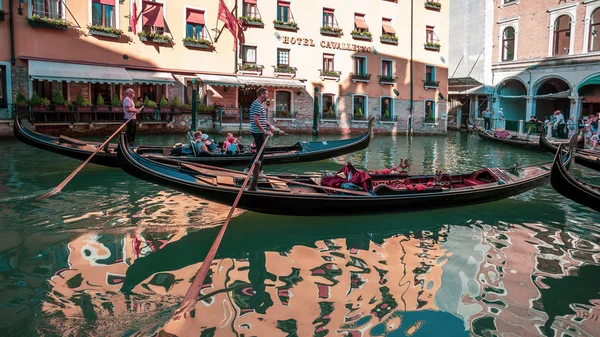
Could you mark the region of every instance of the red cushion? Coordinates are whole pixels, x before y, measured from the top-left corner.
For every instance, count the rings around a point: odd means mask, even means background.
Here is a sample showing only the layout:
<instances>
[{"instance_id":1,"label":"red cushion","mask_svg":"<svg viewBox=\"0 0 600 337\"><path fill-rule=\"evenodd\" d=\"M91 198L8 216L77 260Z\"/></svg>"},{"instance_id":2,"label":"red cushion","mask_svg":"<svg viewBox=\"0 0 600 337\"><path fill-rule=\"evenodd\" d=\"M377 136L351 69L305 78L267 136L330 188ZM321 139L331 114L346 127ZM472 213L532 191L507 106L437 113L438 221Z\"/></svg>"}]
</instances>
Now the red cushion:
<instances>
[{"instance_id":1,"label":"red cushion","mask_svg":"<svg viewBox=\"0 0 600 337\"><path fill-rule=\"evenodd\" d=\"M478 180L468 178L463 180L463 183L468 186L481 185L486 183Z\"/></svg>"}]
</instances>

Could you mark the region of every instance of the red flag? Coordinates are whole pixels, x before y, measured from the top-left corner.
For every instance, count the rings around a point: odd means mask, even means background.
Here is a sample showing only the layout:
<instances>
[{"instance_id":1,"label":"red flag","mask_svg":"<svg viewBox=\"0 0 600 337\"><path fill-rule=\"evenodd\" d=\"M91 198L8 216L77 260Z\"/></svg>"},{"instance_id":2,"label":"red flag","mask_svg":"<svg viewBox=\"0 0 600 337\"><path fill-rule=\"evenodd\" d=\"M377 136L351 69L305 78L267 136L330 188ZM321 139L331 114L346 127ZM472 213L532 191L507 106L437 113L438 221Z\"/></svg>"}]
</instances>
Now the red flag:
<instances>
[{"instance_id":1,"label":"red flag","mask_svg":"<svg viewBox=\"0 0 600 337\"><path fill-rule=\"evenodd\" d=\"M238 38L238 34L244 35L241 32L241 22L235 18L235 17L228 9L226 5L223 0L220 0L219 7L218 15L218 19L224 22L227 29L232 33L234 40L234 51L237 50Z\"/></svg>"},{"instance_id":2,"label":"red flag","mask_svg":"<svg viewBox=\"0 0 600 337\"><path fill-rule=\"evenodd\" d=\"M137 20L137 8L136 1L134 0L132 0L132 12L130 15L130 26L134 35L136 34Z\"/></svg>"}]
</instances>

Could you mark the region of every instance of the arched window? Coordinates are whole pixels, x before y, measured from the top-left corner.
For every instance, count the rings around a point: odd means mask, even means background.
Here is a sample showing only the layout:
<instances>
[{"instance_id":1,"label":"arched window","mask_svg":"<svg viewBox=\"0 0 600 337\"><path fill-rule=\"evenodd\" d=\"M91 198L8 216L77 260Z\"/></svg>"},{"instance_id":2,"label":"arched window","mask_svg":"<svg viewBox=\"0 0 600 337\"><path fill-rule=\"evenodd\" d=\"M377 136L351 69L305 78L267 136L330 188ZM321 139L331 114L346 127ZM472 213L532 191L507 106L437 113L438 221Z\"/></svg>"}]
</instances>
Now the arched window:
<instances>
[{"instance_id":1,"label":"arched window","mask_svg":"<svg viewBox=\"0 0 600 337\"><path fill-rule=\"evenodd\" d=\"M514 60L515 42L515 29L512 27L507 27L503 33L503 40L502 44L503 48L502 57L502 61L510 61Z\"/></svg>"},{"instance_id":2,"label":"arched window","mask_svg":"<svg viewBox=\"0 0 600 337\"><path fill-rule=\"evenodd\" d=\"M367 108L368 107L367 102L367 96L361 95L354 95L353 100L353 120L366 120L367 118L368 113Z\"/></svg>"},{"instance_id":3,"label":"arched window","mask_svg":"<svg viewBox=\"0 0 600 337\"><path fill-rule=\"evenodd\" d=\"M593 12L591 16L589 32L589 51L600 51L600 7Z\"/></svg>"},{"instance_id":4,"label":"arched window","mask_svg":"<svg viewBox=\"0 0 600 337\"><path fill-rule=\"evenodd\" d=\"M382 121L391 121L395 120L394 115L394 109L393 98L389 97L381 97L380 102L380 117Z\"/></svg>"},{"instance_id":5,"label":"arched window","mask_svg":"<svg viewBox=\"0 0 600 337\"><path fill-rule=\"evenodd\" d=\"M569 54L570 43L571 33L570 35L571 25L571 18L567 15L562 15L555 21L554 28L554 43L553 54L554 56L561 55L565 55Z\"/></svg>"}]
</instances>

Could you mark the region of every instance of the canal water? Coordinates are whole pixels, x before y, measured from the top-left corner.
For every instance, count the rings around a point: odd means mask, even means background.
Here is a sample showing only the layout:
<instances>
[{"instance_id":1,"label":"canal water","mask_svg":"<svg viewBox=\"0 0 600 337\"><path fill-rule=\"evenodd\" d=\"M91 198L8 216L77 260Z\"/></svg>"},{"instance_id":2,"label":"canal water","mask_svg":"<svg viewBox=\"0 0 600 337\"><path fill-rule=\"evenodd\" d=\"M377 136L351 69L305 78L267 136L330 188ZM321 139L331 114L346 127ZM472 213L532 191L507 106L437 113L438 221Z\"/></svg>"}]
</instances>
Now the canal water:
<instances>
[{"instance_id":1,"label":"canal water","mask_svg":"<svg viewBox=\"0 0 600 337\"><path fill-rule=\"evenodd\" d=\"M472 206L416 212L354 216L322 217L282 217L239 211L231 222L192 315L177 321L169 320L184 295L230 208L138 180L119 170L90 164L58 195L42 202L33 200L61 182L80 162L9 140L0 143L0 336L147 336L163 329L161 336L393 336L600 336L600 283L599 214L560 196L548 185L505 200ZM397 164L401 158L410 158L410 173L432 173L440 167L452 172L473 170L486 166L510 166L517 162L522 165L550 161L552 154L527 151L486 142L467 134L453 133L446 137L376 136L367 150L319 162L265 167L265 172L306 172L335 171L348 161L363 169L379 169ZM185 140L184 136L139 136L139 144L170 144ZM571 170L575 176L597 183L598 173L574 164ZM279 136L272 141L283 145L311 136Z\"/></svg>"}]
</instances>

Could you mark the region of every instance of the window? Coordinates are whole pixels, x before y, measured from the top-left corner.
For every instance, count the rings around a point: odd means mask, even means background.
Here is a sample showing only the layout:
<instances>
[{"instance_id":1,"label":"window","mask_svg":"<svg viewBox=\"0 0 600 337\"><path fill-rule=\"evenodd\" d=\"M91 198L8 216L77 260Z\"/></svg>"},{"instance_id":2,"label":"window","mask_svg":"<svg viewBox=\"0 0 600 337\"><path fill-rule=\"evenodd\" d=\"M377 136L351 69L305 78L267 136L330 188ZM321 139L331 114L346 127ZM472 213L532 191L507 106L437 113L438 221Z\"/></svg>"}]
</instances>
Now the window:
<instances>
[{"instance_id":1,"label":"window","mask_svg":"<svg viewBox=\"0 0 600 337\"><path fill-rule=\"evenodd\" d=\"M62 19L62 5L61 7L62 2L58 0L33 0L29 2L32 4L32 14L40 16L40 17L57 18Z\"/></svg>"},{"instance_id":2,"label":"window","mask_svg":"<svg viewBox=\"0 0 600 337\"><path fill-rule=\"evenodd\" d=\"M186 18L186 38L192 38L198 40L205 39L205 20L204 11L200 10L187 9Z\"/></svg>"},{"instance_id":3,"label":"window","mask_svg":"<svg viewBox=\"0 0 600 337\"><path fill-rule=\"evenodd\" d=\"M163 4L161 3L145 1L142 1L142 10L141 14L142 18L142 30L147 33L151 33L164 34L164 13Z\"/></svg>"},{"instance_id":4,"label":"window","mask_svg":"<svg viewBox=\"0 0 600 337\"><path fill-rule=\"evenodd\" d=\"M435 66L426 65L425 68L425 83L428 84L436 84L436 70Z\"/></svg>"},{"instance_id":5,"label":"window","mask_svg":"<svg viewBox=\"0 0 600 337\"><path fill-rule=\"evenodd\" d=\"M555 22L554 26L554 30L553 55L556 56L561 55L565 55L569 54L571 30L571 18L567 15L561 15Z\"/></svg>"},{"instance_id":6,"label":"window","mask_svg":"<svg viewBox=\"0 0 600 337\"><path fill-rule=\"evenodd\" d=\"M380 116L382 120L389 120L387 121L393 120L394 114L394 110L393 112L394 107L393 100L391 97L381 97L380 108Z\"/></svg>"},{"instance_id":7,"label":"window","mask_svg":"<svg viewBox=\"0 0 600 337\"><path fill-rule=\"evenodd\" d=\"M424 122L427 123L435 123L436 116L435 107L435 101L425 101L425 109Z\"/></svg>"},{"instance_id":8,"label":"window","mask_svg":"<svg viewBox=\"0 0 600 337\"><path fill-rule=\"evenodd\" d=\"M276 116L286 118L292 118L291 105L291 92L287 91L276 91L276 103L275 108Z\"/></svg>"},{"instance_id":9,"label":"window","mask_svg":"<svg viewBox=\"0 0 600 337\"><path fill-rule=\"evenodd\" d=\"M0 107L5 107L8 102L7 91L7 81L6 79L8 75L7 72L7 67L4 65L0 65Z\"/></svg>"},{"instance_id":10,"label":"window","mask_svg":"<svg viewBox=\"0 0 600 337\"><path fill-rule=\"evenodd\" d=\"M34 92L36 92L40 98L45 98L52 99L52 84L50 81L42 80L33 80L32 83L32 88L33 90L31 94Z\"/></svg>"},{"instance_id":11,"label":"window","mask_svg":"<svg viewBox=\"0 0 600 337\"><path fill-rule=\"evenodd\" d=\"M256 59L257 48L255 47L247 46L243 46L242 49L242 59L243 63L256 64L256 63L257 57Z\"/></svg>"},{"instance_id":12,"label":"window","mask_svg":"<svg viewBox=\"0 0 600 337\"><path fill-rule=\"evenodd\" d=\"M392 26L391 19L387 18L382 18L382 34L384 35L395 36L395 34L396 34L394 29Z\"/></svg>"},{"instance_id":13,"label":"window","mask_svg":"<svg viewBox=\"0 0 600 337\"><path fill-rule=\"evenodd\" d=\"M358 57L358 56L354 58L354 72L356 75L365 76L367 73L367 62L366 57Z\"/></svg>"},{"instance_id":14,"label":"window","mask_svg":"<svg viewBox=\"0 0 600 337\"><path fill-rule=\"evenodd\" d=\"M599 34L600 26L600 7L593 12L590 19L589 38L589 46L588 51L600 51L600 38Z\"/></svg>"},{"instance_id":15,"label":"window","mask_svg":"<svg viewBox=\"0 0 600 337\"><path fill-rule=\"evenodd\" d=\"M278 1L277 4L277 19L278 21L282 21L286 23L290 22L290 3L286 1Z\"/></svg>"},{"instance_id":16,"label":"window","mask_svg":"<svg viewBox=\"0 0 600 337\"><path fill-rule=\"evenodd\" d=\"M334 63L334 55L332 54L323 54L323 70L325 71L329 71L331 72L335 70Z\"/></svg>"},{"instance_id":17,"label":"window","mask_svg":"<svg viewBox=\"0 0 600 337\"><path fill-rule=\"evenodd\" d=\"M327 118L334 118L335 116L335 96L332 94L323 94L322 99L322 117Z\"/></svg>"},{"instance_id":18,"label":"window","mask_svg":"<svg viewBox=\"0 0 600 337\"><path fill-rule=\"evenodd\" d=\"M334 11L333 9L323 8L323 24L321 24L325 27L334 27Z\"/></svg>"},{"instance_id":19,"label":"window","mask_svg":"<svg viewBox=\"0 0 600 337\"><path fill-rule=\"evenodd\" d=\"M366 96L356 95L355 95L353 99L353 119L366 119L367 113L367 100Z\"/></svg>"},{"instance_id":20,"label":"window","mask_svg":"<svg viewBox=\"0 0 600 337\"><path fill-rule=\"evenodd\" d=\"M366 25L365 14L355 13L354 21L355 25L354 30L361 32L366 32L369 30L367 24Z\"/></svg>"},{"instance_id":21,"label":"window","mask_svg":"<svg viewBox=\"0 0 600 337\"><path fill-rule=\"evenodd\" d=\"M435 37L434 26L426 26L426 42L429 43L434 43L435 41Z\"/></svg>"},{"instance_id":22,"label":"window","mask_svg":"<svg viewBox=\"0 0 600 337\"><path fill-rule=\"evenodd\" d=\"M382 77L388 78L392 78L394 76L393 65L393 61L391 60L382 60L382 66L381 73Z\"/></svg>"},{"instance_id":23,"label":"window","mask_svg":"<svg viewBox=\"0 0 600 337\"><path fill-rule=\"evenodd\" d=\"M515 29L512 27L505 28L503 33L502 48L503 48L502 55L502 61L510 61L514 60L515 42Z\"/></svg>"},{"instance_id":24,"label":"window","mask_svg":"<svg viewBox=\"0 0 600 337\"><path fill-rule=\"evenodd\" d=\"M111 27L115 27L115 5L114 0L92 0L92 25L97 26Z\"/></svg>"},{"instance_id":25,"label":"window","mask_svg":"<svg viewBox=\"0 0 600 337\"><path fill-rule=\"evenodd\" d=\"M252 18L257 18L258 16L257 4L257 0L244 0L243 5L243 7L242 11L244 17L245 16Z\"/></svg>"},{"instance_id":26,"label":"window","mask_svg":"<svg viewBox=\"0 0 600 337\"><path fill-rule=\"evenodd\" d=\"M277 49L277 65L280 66L289 66L289 62L290 50L288 49Z\"/></svg>"}]
</instances>

